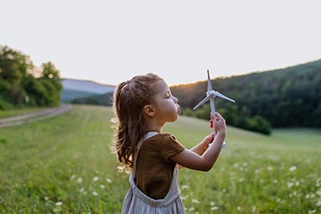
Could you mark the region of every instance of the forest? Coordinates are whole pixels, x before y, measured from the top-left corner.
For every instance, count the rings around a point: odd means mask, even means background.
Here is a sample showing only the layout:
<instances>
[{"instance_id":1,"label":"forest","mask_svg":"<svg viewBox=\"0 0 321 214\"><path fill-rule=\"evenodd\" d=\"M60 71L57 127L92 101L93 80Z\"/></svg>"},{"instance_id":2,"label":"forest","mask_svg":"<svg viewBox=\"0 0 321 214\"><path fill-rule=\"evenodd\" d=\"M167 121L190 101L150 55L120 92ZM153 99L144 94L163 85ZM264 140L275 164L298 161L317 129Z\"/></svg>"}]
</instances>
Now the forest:
<instances>
[{"instance_id":1,"label":"forest","mask_svg":"<svg viewBox=\"0 0 321 214\"><path fill-rule=\"evenodd\" d=\"M60 98L62 87L60 80L60 73L59 71L52 62L42 63L41 67L36 67L30 58L30 57L19 51L6 46L0 46L0 110L4 110L14 108L49 106L56 106L60 104Z\"/></svg>"},{"instance_id":2,"label":"forest","mask_svg":"<svg viewBox=\"0 0 321 214\"><path fill-rule=\"evenodd\" d=\"M225 118L228 124L238 127L270 135L272 128L291 127L298 127L321 128L321 60L311 62L276 70L260 72L255 72L250 74L225 78L218 78L212 81L213 90L218 91L235 100L237 103L231 103L219 98L215 98L215 107ZM201 109L193 111L192 109L199 101L205 97L207 86L207 81L190 84L180 85L171 87L172 92L179 100L180 105L184 108L183 114L205 119L208 119L210 110L209 104L203 106Z\"/></svg>"}]
</instances>

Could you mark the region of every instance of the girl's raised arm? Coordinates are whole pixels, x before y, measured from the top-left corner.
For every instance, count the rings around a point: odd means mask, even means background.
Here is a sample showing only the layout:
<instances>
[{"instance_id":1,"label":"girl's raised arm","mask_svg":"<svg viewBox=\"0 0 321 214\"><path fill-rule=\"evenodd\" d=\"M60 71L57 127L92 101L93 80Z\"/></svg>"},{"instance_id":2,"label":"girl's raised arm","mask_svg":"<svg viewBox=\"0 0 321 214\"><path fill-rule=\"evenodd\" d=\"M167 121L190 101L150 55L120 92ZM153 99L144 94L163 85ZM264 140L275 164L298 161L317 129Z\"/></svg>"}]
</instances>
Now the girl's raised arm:
<instances>
[{"instance_id":1,"label":"girl's raised arm","mask_svg":"<svg viewBox=\"0 0 321 214\"><path fill-rule=\"evenodd\" d=\"M201 155L197 153L194 151L185 149L185 150L181 152L170 157L170 159L183 167L186 167L191 169L203 171L207 171L211 169L215 163L220 153L222 145L225 139L226 133L226 126L225 119L218 113L216 113L216 117L214 120L214 125L217 133L215 137L214 141L210 147Z\"/></svg>"}]
</instances>

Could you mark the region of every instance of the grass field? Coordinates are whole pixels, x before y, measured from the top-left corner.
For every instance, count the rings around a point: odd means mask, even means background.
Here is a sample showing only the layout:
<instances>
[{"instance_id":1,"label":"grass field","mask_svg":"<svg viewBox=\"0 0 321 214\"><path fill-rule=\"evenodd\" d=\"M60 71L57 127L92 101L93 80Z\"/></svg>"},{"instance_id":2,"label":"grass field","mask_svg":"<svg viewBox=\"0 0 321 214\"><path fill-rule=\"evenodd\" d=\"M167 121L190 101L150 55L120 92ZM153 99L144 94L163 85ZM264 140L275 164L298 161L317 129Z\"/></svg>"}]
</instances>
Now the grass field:
<instances>
[{"instance_id":1,"label":"grass field","mask_svg":"<svg viewBox=\"0 0 321 214\"><path fill-rule=\"evenodd\" d=\"M122 203L128 187L128 175L117 170L118 163L115 155L110 153L111 136L110 121L112 115L110 108L104 107L82 106L74 106L71 111L53 118L21 126L0 129L0 213L120 213ZM187 213L225 213L229 214L238 213L321 213L321 130L299 129L273 130L272 136L265 136L233 128L228 126L227 147L222 152L215 166L208 172L199 172L181 168L179 176L181 188L181 193ZM210 132L207 121L200 120L181 116L177 122L165 125L165 131L172 133L189 149Z\"/></svg>"}]
</instances>

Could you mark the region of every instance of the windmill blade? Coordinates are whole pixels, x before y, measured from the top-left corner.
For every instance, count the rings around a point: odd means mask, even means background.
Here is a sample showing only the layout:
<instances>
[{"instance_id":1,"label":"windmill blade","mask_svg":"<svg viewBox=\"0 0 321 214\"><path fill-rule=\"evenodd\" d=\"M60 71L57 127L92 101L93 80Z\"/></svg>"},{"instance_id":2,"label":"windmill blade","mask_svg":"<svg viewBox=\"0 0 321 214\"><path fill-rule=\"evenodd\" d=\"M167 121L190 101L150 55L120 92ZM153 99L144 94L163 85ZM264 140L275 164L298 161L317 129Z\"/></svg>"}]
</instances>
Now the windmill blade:
<instances>
[{"instance_id":1,"label":"windmill blade","mask_svg":"<svg viewBox=\"0 0 321 214\"><path fill-rule=\"evenodd\" d=\"M210 99L210 95L206 97L201 101L199 101L201 102L197 104L193 109L194 110L206 102Z\"/></svg>"},{"instance_id":2,"label":"windmill blade","mask_svg":"<svg viewBox=\"0 0 321 214\"><path fill-rule=\"evenodd\" d=\"M229 98L226 96L216 91L214 91L214 94L217 96L227 100L234 103L235 101L233 99Z\"/></svg>"},{"instance_id":3,"label":"windmill blade","mask_svg":"<svg viewBox=\"0 0 321 214\"><path fill-rule=\"evenodd\" d=\"M212 91L212 86L210 78L209 70L207 70L208 82L207 87L207 91Z\"/></svg>"}]
</instances>

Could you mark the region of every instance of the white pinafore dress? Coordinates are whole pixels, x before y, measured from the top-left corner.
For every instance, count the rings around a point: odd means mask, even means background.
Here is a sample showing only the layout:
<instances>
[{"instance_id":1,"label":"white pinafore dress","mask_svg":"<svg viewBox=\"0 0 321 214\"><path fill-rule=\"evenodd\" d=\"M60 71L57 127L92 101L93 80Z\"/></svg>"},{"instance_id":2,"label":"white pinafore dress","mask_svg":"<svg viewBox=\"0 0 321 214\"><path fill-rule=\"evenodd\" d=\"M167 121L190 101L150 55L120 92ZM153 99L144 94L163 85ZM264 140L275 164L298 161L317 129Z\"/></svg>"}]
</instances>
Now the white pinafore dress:
<instances>
[{"instance_id":1,"label":"white pinafore dress","mask_svg":"<svg viewBox=\"0 0 321 214\"><path fill-rule=\"evenodd\" d=\"M173 177L169 191L163 199L155 199L151 198L142 192L136 185L134 181L135 175L135 170L136 162L139 150L143 142L149 138L157 134L157 132L150 132L145 135L145 137L138 143L136 155L134 158L133 170L129 178L130 188L127 193L122 207L122 214L184 214L185 212L184 206L180 197L180 193L178 179L178 167L176 166L174 170Z\"/></svg>"}]
</instances>

